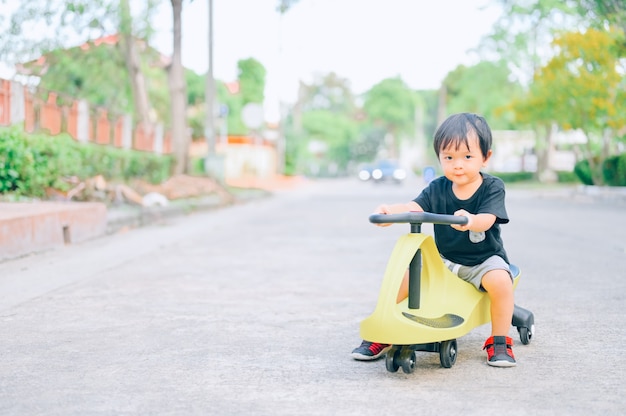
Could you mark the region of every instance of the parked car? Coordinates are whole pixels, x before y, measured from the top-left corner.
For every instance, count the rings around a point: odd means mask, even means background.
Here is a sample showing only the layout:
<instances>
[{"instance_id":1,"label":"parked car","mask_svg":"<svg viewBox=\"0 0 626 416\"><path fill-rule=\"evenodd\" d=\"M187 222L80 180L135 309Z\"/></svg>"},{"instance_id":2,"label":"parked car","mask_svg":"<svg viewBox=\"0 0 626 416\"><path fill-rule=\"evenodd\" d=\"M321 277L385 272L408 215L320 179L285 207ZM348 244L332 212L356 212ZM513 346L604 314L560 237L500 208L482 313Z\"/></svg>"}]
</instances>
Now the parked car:
<instances>
[{"instance_id":1,"label":"parked car","mask_svg":"<svg viewBox=\"0 0 626 416\"><path fill-rule=\"evenodd\" d=\"M359 179L363 181L368 181L370 180L372 176L372 172L374 168L373 165L363 165L359 170L358 175Z\"/></svg>"},{"instance_id":2,"label":"parked car","mask_svg":"<svg viewBox=\"0 0 626 416\"><path fill-rule=\"evenodd\" d=\"M371 180L375 182L391 182L400 183L406 179L407 175L406 170L399 166L397 162L390 160L381 160L372 165L363 166L360 170L358 175L361 180L366 181Z\"/></svg>"}]
</instances>

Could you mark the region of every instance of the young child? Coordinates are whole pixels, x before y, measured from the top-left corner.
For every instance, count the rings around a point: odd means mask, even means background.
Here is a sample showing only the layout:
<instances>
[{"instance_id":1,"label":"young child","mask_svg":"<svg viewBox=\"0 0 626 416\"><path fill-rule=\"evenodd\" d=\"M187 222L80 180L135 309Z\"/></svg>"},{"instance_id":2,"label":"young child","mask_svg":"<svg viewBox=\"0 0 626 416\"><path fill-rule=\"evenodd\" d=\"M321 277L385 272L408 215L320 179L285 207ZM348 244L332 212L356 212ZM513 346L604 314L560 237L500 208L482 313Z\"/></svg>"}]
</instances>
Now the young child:
<instances>
[{"instance_id":1,"label":"young child","mask_svg":"<svg viewBox=\"0 0 626 416\"><path fill-rule=\"evenodd\" d=\"M448 117L435 132L434 147L445 176L433 180L412 202L379 206L374 213L393 214L411 211L423 211L441 214L465 216L469 219L467 225L434 225L435 242L447 267L462 279L474 285L478 290L486 291L491 302L491 335L482 347L487 351L487 364L498 367L509 367L517 365L512 350L513 340L507 336L511 325L514 303L512 277L507 256L500 234L500 224L505 224L509 221L505 206L505 187L500 179L481 172L481 168L486 166L492 154L492 134L486 120L480 116L468 113L460 113ZM352 357L358 360L372 360L382 357L391 346L365 341L351 353ZM403 280L397 302L408 296L408 273ZM391 224L378 224L385 227Z\"/></svg>"}]
</instances>

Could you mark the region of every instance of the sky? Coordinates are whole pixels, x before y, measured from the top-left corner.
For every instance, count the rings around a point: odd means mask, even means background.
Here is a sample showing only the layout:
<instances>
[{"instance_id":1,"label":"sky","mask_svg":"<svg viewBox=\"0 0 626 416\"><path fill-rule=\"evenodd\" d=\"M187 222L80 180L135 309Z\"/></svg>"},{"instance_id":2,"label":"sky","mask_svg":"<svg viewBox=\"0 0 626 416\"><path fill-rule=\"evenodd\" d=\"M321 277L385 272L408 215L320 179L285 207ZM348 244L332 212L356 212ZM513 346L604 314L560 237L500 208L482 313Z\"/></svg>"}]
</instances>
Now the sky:
<instances>
[{"instance_id":1,"label":"sky","mask_svg":"<svg viewBox=\"0 0 626 416\"><path fill-rule=\"evenodd\" d=\"M253 57L267 69L265 117L269 121L278 118L278 102L293 103L296 98L299 81L310 83L314 77L332 72L349 81L352 91L360 95L385 78L400 76L412 89L437 89L447 74L461 64L470 65L478 61L477 56L468 51L478 46L481 38L491 32L492 25L500 15L500 8L491 0L301 0L282 16L275 10L279 0L213 0L213 72L216 79L227 83L237 79L237 61ZM183 2L182 25L182 64L200 74L206 74L209 62L208 53L208 0L196 0ZM157 32L151 44L163 53L172 54L172 16L170 2L164 2L155 21Z\"/></svg>"},{"instance_id":2,"label":"sky","mask_svg":"<svg viewBox=\"0 0 626 416\"><path fill-rule=\"evenodd\" d=\"M494 0L301 0L282 16L275 10L279 0L213 0L213 72L216 79L225 82L237 80L237 61L254 57L267 69L264 116L267 121L278 121L279 103L295 103L299 82L311 83L316 76L323 76L331 72L348 81L353 93L360 95L385 78L400 76L412 89L437 89L447 74L461 64L470 65L478 61L478 57L469 51L479 45L481 37L489 34L501 11ZM182 16L182 64L201 75L206 74L209 65L208 0L184 0ZM150 45L168 56L172 51L172 13L170 1L162 0L159 12L153 22L156 33ZM0 63L0 77L6 78L12 71ZM19 7L19 1L11 0L12 7Z\"/></svg>"}]
</instances>

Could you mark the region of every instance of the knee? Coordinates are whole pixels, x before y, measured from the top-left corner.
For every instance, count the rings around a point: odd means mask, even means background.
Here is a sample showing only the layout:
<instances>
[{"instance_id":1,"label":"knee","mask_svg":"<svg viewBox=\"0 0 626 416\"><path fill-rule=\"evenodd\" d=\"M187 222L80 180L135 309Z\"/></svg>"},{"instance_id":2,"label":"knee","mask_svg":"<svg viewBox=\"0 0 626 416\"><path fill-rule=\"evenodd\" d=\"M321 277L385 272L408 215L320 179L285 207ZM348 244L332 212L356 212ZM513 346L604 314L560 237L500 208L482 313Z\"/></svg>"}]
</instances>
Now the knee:
<instances>
[{"instance_id":1,"label":"knee","mask_svg":"<svg viewBox=\"0 0 626 416\"><path fill-rule=\"evenodd\" d=\"M505 270L492 270L485 274L482 279L481 283L485 290L490 294L495 294L504 295L509 294L513 292L513 286L511 278L509 273Z\"/></svg>"}]
</instances>

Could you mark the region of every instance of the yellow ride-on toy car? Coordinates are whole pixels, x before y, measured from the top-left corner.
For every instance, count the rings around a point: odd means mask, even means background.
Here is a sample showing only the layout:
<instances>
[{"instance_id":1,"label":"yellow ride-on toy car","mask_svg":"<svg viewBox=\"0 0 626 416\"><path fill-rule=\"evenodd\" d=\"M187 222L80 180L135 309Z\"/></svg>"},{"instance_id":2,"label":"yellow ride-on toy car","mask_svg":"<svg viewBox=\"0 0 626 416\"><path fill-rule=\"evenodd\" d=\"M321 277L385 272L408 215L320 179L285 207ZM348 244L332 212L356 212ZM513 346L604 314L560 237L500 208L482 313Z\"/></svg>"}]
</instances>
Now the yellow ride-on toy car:
<instances>
[{"instance_id":1,"label":"yellow ride-on toy car","mask_svg":"<svg viewBox=\"0 0 626 416\"><path fill-rule=\"evenodd\" d=\"M392 345L386 356L386 369L394 373L401 367L405 373L411 373L415 370L416 351L439 352L441 367L449 368L454 365L457 355L457 338L466 334L474 328L490 322L490 301L486 293L479 291L472 285L460 279L446 267L432 237L421 232L422 223L445 224L467 224L467 217L419 212L410 212L399 214L374 214L369 217L371 223L410 223L410 233L399 238L388 262L376 307L373 313L361 322L360 333L364 340ZM530 311L515 305L512 323L517 329L522 344L529 344L534 332L534 315ZM409 273L409 284L408 297L399 303L395 301L407 269ZM515 288L519 282L520 272L518 267L511 265Z\"/></svg>"}]
</instances>

